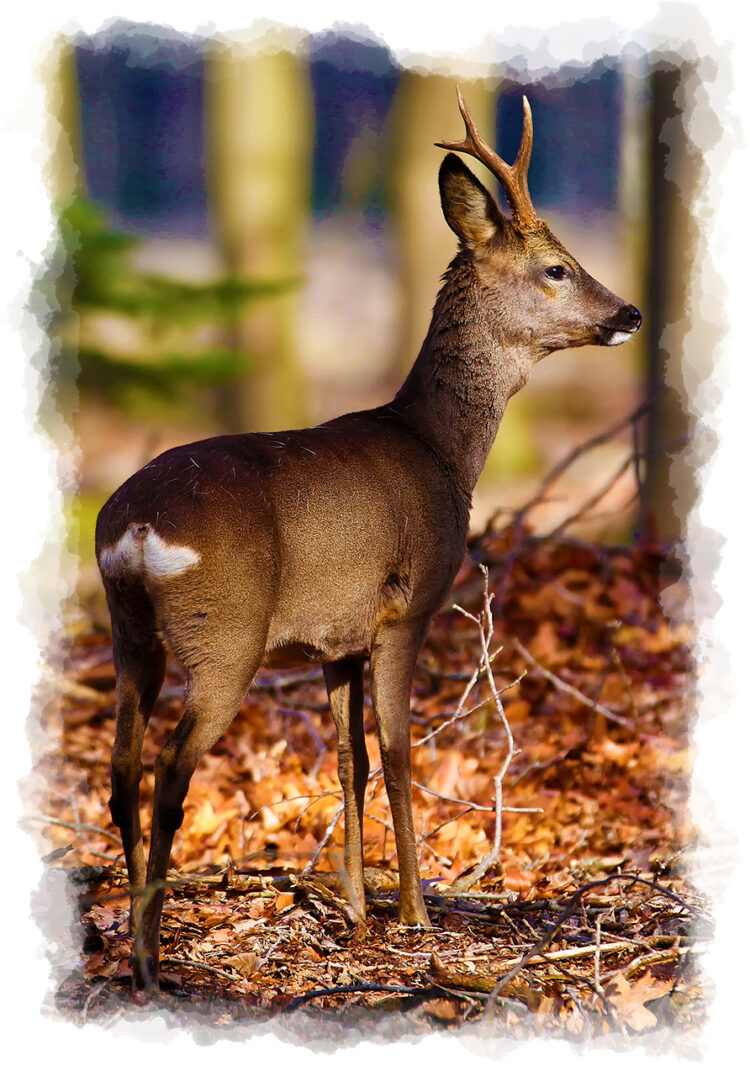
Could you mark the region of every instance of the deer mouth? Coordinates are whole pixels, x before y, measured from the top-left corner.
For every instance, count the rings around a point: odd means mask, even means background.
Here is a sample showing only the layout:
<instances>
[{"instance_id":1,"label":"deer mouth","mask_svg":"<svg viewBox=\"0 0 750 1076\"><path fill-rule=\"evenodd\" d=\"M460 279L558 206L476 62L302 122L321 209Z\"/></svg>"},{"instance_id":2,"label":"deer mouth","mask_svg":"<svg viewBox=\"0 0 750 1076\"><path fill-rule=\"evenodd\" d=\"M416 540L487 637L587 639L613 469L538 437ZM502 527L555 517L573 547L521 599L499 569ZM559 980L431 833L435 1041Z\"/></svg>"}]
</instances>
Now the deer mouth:
<instances>
[{"instance_id":1,"label":"deer mouth","mask_svg":"<svg viewBox=\"0 0 750 1076\"><path fill-rule=\"evenodd\" d=\"M618 328L602 325L597 325L598 341L601 345L608 346L617 346L627 341L638 331L638 327L629 329Z\"/></svg>"}]
</instances>

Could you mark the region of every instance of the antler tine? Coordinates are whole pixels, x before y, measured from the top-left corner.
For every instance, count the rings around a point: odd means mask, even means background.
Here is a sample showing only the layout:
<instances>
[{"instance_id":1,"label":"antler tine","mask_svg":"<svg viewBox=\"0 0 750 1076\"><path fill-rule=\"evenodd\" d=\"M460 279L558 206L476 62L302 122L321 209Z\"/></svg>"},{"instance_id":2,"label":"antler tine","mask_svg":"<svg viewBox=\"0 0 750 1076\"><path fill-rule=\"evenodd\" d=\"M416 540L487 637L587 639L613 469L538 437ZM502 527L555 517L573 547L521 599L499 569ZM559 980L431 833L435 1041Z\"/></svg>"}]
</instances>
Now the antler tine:
<instances>
[{"instance_id":1,"label":"antler tine","mask_svg":"<svg viewBox=\"0 0 750 1076\"><path fill-rule=\"evenodd\" d=\"M524 115L521 142L517 156L512 168L523 175L524 179L527 177L530 162L533 140L533 126L531 108L527 97L523 94L522 103Z\"/></svg>"},{"instance_id":2,"label":"antler tine","mask_svg":"<svg viewBox=\"0 0 750 1076\"><path fill-rule=\"evenodd\" d=\"M480 134L465 103L461 90L457 87L458 106L465 124L465 136L463 140L453 142L443 141L435 143L438 147L469 154L482 163L498 178L505 191L516 223L521 230L528 231L538 228L540 224L533 207L528 189L527 179L533 140L533 129L531 111L527 97L523 97L524 120L520 147L513 165L508 165L485 141Z\"/></svg>"}]
</instances>

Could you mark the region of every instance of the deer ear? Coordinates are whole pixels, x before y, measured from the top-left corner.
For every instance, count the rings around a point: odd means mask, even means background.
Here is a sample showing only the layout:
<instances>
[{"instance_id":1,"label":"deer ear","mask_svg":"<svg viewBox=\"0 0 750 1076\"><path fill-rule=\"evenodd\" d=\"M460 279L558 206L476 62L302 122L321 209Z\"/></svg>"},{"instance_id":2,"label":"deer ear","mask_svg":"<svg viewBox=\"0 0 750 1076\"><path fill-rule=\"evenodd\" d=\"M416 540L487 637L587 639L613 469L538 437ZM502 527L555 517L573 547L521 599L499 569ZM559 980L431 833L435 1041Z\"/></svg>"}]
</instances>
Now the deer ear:
<instances>
[{"instance_id":1,"label":"deer ear","mask_svg":"<svg viewBox=\"0 0 750 1076\"><path fill-rule=\"evenodd\" d=\"M439 183L443 213L448 224L464 245L472 250L503 233L505 221L492 195L454 153L449 155L443 160L439 174Z\"/></svg>"}]
</instances>

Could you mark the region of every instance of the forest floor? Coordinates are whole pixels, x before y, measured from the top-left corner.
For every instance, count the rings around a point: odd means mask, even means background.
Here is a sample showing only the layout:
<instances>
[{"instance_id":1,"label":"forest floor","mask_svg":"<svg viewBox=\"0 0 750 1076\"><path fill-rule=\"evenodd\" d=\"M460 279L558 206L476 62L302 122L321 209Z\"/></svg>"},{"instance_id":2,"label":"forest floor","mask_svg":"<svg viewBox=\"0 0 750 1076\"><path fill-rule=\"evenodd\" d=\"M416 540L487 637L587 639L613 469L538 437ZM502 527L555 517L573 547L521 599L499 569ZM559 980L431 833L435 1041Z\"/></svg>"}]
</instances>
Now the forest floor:
<instances>
[{"instance_id":1,"label":"forest floor","mask_svg":"<svg viewBox=\"0 0 750 1076\"><path fill-rule=\"evenodd\" d=\"M371 710L365 720L371 768L364 832L368 890L367 926L359 929L347 904L335 734L319 669L261 673L232 726L196 770L174 847L162 925L161 995L149 1001L131 993L128 891L118 832L109 818L109 759L114 729L114 674L110 637L82 614L69 623L56 687L41 713L42 742L27 790L27 826L47 864L37 901L40 908L65 890L75 946L57 960L49 1010L73 1022L112 1020L156 1006L174 1021L196 1020L217 1027L272 1018L281 1028L308 1012L322 1038L355 1021L414 1032L492 1022L500 1035L523 1039L546 1033L579 1042L614 1033L630 1040L659 1031L693 1041L704 1023L711 993L701 978L700 955L711 941L710 911L689 878L689 859L700 839L687 810L692 751L693 626L679 611L684 585L676 562L652 543L609 548L559 532L542 537L527 528L528 508L474 536L450 599L434 620L419 661L412 694L414 808L424 892L434 929L420 932L397 924L395 850ZM146 735L141 807L147 836L155 755L181 711L182 672L172 664ZM51 947L60 941L47 926Z\"/></svg>"}]
</instances>

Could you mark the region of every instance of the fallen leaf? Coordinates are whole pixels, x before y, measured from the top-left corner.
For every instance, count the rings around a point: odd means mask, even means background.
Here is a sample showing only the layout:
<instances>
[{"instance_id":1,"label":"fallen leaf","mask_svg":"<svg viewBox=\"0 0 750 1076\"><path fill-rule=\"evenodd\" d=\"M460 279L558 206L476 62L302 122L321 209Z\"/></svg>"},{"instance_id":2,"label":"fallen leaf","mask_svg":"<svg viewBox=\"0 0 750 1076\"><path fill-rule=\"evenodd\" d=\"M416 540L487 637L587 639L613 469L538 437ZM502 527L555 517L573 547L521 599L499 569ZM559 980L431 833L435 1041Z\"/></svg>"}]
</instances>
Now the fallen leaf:
<instances>
[{"instance_id":1,"label":"fallen leaf","mask_svg":"<svg viewBox=\"0 0 750 1076\"><path fill-rule=\"evenodd\" d=\"M655 979L649 970L644 976L632 983L620 972L605 988L605 995L623 1021L634 1030L639 1031L647 1030L657 1025L656 1015L645 1007L647 1003L664 996L672 990L673 983Z\"/></svg>"},{"instance_id":2,"label":"fallen leaf","mask_svg":"<svg viewBox=\"0 0 750 1076\"><path fill-rule=\"evenodd\" d=\"M274 909L277 914L294 904L295 897L293 893L280 893L276 898L274 904Z\"/></svg>"},{"instance_id":3,"label":"fallen leaf","mask_svg":"<svg viewBox=\"0 0 750 1076\"><path fill-rule=\"evenodd\" d=\"M442 1022L452 1022L461 1018L464 1005L458 998L435 998L425 1002L422 1007L423 1011Z\"/></svg>"},{"instance_id":4,"label":"fallen leaf","mask_svg":"<svg viewBox=\"0 0 750 1076\"><path fill-rule=\"evenodd\" d=\"M237 954L224 958L223 963L237 969L245 979L249 979L259 966L260 962L260 957L255 953L250 951Z\"/></svg>"},{"instance_id":5,"label":"fallen leaf","mask_svg":"<svg viewBox=\"0 0 750 1076\"><path fill-rule=\"evenodd\" d=\"M200 838L213 835L217 830L229 820L235 817L236 813L234 808L217 813L209 801L205 800L194 814L187 822L188 832L191 838Z\"/></svg>"}]
</instances>

